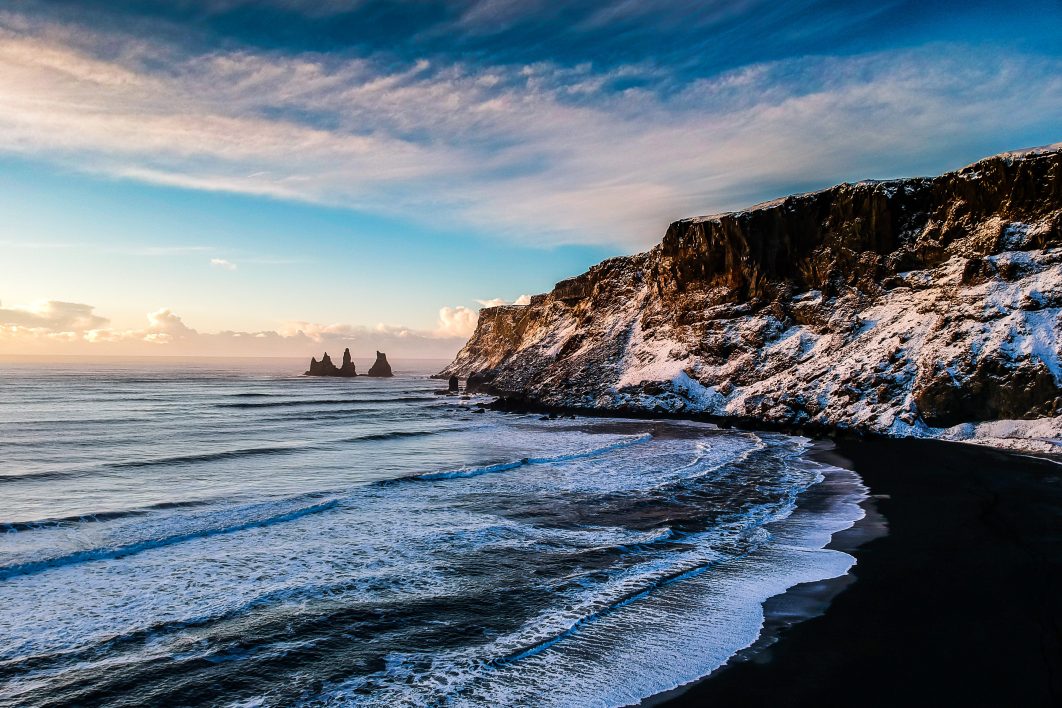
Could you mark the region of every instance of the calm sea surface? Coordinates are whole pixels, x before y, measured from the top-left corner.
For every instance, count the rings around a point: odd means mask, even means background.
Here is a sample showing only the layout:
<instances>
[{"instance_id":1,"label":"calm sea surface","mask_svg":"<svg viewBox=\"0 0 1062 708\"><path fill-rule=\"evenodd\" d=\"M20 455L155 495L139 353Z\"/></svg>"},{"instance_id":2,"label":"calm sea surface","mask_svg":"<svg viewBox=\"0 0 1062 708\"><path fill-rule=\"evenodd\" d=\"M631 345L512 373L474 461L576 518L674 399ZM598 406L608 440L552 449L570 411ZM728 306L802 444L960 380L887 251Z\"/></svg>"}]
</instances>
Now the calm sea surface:
<instances>
[{"instance_id":1,"label":"calm sea surface","mask_svg":"<svg viewBox=\"0 0 1062 708\"><path fill-rule=\"evenodd\" d=\"M475 401L434 395L443 383L426 378L444 362L396 362L393 380L302 378L302 360L0 361L0 654L0 705L537 705L625 705L707 674L758 636L764 600L794 584L844 574L853 559L823 548L832 533L860 518L864 489L854 474L806 461L807 440L779 435L718 430L706 424L588 419L544 421L538 416L476 412Z\"/></svg>"}]
</instances>

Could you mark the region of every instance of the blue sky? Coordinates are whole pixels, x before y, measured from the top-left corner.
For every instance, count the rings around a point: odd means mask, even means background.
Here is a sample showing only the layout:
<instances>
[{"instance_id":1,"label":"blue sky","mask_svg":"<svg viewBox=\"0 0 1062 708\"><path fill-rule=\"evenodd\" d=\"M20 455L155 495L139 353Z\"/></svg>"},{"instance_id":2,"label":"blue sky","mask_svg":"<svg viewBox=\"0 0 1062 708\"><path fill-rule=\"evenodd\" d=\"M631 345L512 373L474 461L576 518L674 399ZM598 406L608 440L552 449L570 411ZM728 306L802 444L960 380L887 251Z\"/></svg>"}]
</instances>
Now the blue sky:
<instances>
[{"instance_id":1,"label":"blue sky","mask_svg":"<svg viewBox=\"0 0 1062 708\"><path fill-rule=\"evenodd\" d=\"M992 153L1062 140L1062 6L1057 2L616 2L246 0L22 0L0 9L0 352L289 354L345 345L363 354L385 346L403 355L448 356L474 326L478 305L538 292L606 257L649 248L675 218L737 208L780 195L858 179L940 173Z\"/></svg>"}]
</instances>

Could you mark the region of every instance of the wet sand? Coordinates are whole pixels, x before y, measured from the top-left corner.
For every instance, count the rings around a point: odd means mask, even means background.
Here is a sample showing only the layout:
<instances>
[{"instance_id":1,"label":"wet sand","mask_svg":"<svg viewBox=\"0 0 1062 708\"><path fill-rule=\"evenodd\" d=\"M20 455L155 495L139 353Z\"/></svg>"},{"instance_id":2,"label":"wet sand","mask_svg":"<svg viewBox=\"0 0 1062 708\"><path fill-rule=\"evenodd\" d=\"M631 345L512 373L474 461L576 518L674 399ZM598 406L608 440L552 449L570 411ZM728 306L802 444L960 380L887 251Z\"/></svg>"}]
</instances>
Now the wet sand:
<instances>
[{"instance_id":1,"label":"wet sand","mask_svg":"<svg viewBox=\"0 0 1062 708\"><path fill-rule=\"evenodd\" d=\"M831 546L853 554L858 561L849 578L813 587L799 587L768 603L768 638L706 679L653 702L669 706L1062 706L1062 467L1056 462L958 444L916 440L839 440L835 450L816 452L820 459L858 471L873 496L868 505L868 520L849 532L836 535ZM795 624L791 620L799 614L818 615ZM875 512L884 516L885 536Z\"/></svg>"}]
</instances>

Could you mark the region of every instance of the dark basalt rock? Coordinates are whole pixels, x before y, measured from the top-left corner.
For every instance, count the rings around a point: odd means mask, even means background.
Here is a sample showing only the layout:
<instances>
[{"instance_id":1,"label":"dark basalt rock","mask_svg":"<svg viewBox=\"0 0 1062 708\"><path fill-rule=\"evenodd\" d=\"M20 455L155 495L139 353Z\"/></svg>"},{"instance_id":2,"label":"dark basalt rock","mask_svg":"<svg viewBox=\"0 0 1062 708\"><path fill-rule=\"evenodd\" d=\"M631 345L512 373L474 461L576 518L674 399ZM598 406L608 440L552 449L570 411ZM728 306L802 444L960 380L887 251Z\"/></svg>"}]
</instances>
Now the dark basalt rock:
<instances>
[{"instance_id":1,"label":"dark basalt rock","mask_svg":"<svg viewBox=\"0 0 1062 708\"><path fill-rule=\"evenodd\" d=\"M337 368L333 363L327 353L324 354L320 362L311 357L310 368L303 374L309 376L345 377L352 378L357 376L356 368L352 361L349 348L344 350L342 366Z\"/></svg>"},{"instance_id":2,"label":"dark basalt rock","mask_svg":"<svg viewBox=\"0 0 1062 708\"><path fill-rule=\"evenodd\" d=\"M665 234L652 276L663 289L674 290L689 284L717 284L729 288L737 299L769 298L786 285L801 290L835 288L844 285L872 291L883 278L901 271L937 267L960 249L977 256L997 249L1002 234L987 235L983 243L970 242L955 250L954 243L969 235L968 227L998 217L1034 223L1057 212L1062 186L1062 163L1055 154L1014 158L1005 155L986 159L967 168L939 177L845 184L814 193L790 196L765 205L717 216L686 219L673 223ZM1052 227L1039 232L1033 243L1021 244L1021 248L1040 248L1059 239L1061 225L1055 220Z\"/></svg>"},{"instance_id":3,"label":"dark basalt rock","mask_svg":"<svg viewBox=\"0 0 1062 708\"><path fill-rule=\"evenodd\" d=\"M555 285L553 292L555 298L570 305L577 303L589 295L589 284L585 278L581 277L575 277L561 281Z\"/></svg>"},{"instance_id":4,"label":"dark basalt rock","mask_svg":"<svg viewBox=\"0 0 1062 708\"><path fill-rule=\"evenodd\" d=\"M343 362L338 372L337 376L348 377L352 377L357 376L356 368L352 361L349 348L344 350Z\"/></svg>"},{"instance_id":5,"label":"dark basalt rock","mask_svg":"<svg viewBox=\"0 0 1062 708\"><path fill-rule=\"evenodd\" d=\"M923 419L927 424L939 427L949 427L963 422L1052 416L1062 412L1062 393L1049 370L1042 363L1026 361L1016 364L993 358L976 362L962 362L958 372L943 367L931 373L927 372L916 382L913 396Z\"/></svg>"},{"instance_id":6,"label":"dark basalt rock","mask_svg":"<svg viewBox=\"0 0 1062 708\"><path fill-rule=\"evenodd\" d=\"M392 377L393 373L384 353L377 351L376 354L376 360L369 370L367 375L371 377Z\"/></svg>"},{"instance_id":7,"label":"dark basalt rock","mask_svg":"<svg viewBox=\"0 0 1062 708\"><path fill-rule=\"evenodd\" d=\"M465 390L467 394L478 393L494 393L490 385L491 377L488 373L477 373L470 373L467 377Z\"/></svg>"},{"instance_id":8,"label":"dark basalt rock","mask_svg":"<svg viewBox=\"0 0 1062 708\"><path fill-rule=\"evenodd\" d=\"M339 369L333 363L327 353L324 354L320 363L311 357L310 369L305 372L305 375L312 376L339 376Z\"/></svg>"},{"instance_id":9,"label":"dark basalt rock","mask_svg":"<svg viewBox=\"0 0 1062 708\"><path fill-rule=\"evenodd\" d=\"M456 393L459 391L459 380L457 376L450 376L448 383L448 388L449 392Z\"/></svg>"}]
</instances>

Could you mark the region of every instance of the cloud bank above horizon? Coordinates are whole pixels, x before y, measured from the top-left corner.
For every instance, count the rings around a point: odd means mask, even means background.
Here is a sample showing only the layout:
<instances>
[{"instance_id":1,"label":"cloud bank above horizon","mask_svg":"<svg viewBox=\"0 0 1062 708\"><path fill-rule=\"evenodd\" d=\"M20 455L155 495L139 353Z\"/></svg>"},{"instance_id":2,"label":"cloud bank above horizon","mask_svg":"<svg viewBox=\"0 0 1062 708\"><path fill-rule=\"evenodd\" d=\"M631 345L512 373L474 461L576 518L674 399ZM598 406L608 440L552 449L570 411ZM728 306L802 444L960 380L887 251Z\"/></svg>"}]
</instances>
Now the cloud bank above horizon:
<instances>
[{"instance_id":1,"label":"cloud bank above horizon","mask_svg":"<svg viewBox=\"0 0 1062 708\"><path fill-rule=\"evenodd\" d=\"M277 330L202 332L187 325L180 316L167 307L146 314L146 326L130 329L116 328L91 305L58 301L47 301L24 307L0 307L0 355L44 355L89 354L126 356L135 355L240 356L302 356L309 351L351 348L355 356L370 357L374 351L381 350L399 358L447 358L453 356L475 329L479 312L461 306L440 308L438 326L433 330L420 331L381 323L371 327L339 323L325 324L306 321L284 322Z\"/></svg>"}]
</instances>

